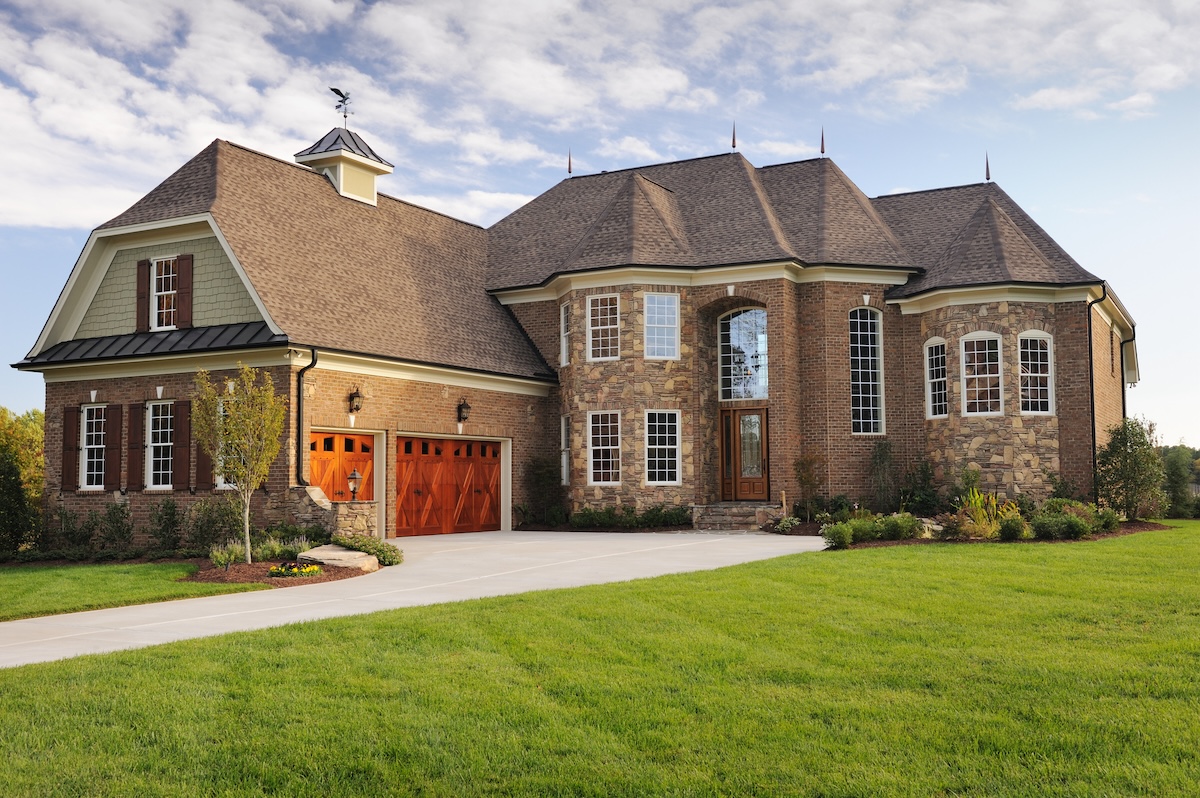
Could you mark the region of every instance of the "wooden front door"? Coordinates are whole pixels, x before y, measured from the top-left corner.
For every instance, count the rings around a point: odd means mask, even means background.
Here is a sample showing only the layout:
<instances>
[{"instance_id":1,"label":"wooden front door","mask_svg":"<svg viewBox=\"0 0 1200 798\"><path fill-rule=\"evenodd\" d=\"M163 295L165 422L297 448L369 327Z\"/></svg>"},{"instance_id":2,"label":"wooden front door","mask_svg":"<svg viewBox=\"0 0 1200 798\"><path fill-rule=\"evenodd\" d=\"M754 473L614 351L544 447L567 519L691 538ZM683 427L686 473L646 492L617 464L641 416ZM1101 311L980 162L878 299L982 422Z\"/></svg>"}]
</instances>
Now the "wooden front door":
<instances>
[{"instance_id":1,"label":"wooden front door","mask_svg":"<svg viewBox=\"0 0 1200 798\"><path fill-rule=\"evenodd\" d=\"M769 495L767 416L766 408L722 410L720 415L719 438L721 478L721 498L725 501L766 501Z\"/></svg>"},{"instance_id":2,"label":"wooden front door","mask_svg":"<svg viewBox=\"0 0 1200 798\"><path fill-rule=\"evenodd\" d=\"M419 438L398 438L397 445L397 535L402 536L496 530L500 528L500 443L489 441L450 440Z\"/></svg>"},{"instance_id":3,"label":"wooden front door","mask_svg":"<svg viewBox=\"0 0 1200 798\"><path fill-rule=\"evenodd\" d=\"M357 499L364 501L373 500L374 476L374 436L370 435L323 432L312 432L310 438L310 483L321 488L331 501L351 501L348 478L355 469L363 477Z\"/></svg>"}]
</instances>

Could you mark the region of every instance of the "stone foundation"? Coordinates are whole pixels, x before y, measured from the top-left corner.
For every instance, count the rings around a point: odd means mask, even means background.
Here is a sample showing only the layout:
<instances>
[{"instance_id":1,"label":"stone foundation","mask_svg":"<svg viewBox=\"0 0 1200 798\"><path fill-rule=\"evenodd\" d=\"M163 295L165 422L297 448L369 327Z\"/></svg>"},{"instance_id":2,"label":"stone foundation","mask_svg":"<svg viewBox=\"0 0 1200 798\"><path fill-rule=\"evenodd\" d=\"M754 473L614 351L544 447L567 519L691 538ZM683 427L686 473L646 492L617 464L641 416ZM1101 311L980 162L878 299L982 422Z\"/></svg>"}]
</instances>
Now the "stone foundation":
<instances>
[{"instance_id":1,"label":"stone foundation","mask_svg":"<svg viewBox=\"0 0 1200 798\"><path fill-rule=\"evenodd\" d=\"M379 538L377 521L378 510L376 501L335 502L331 509L332 529L333 534L360 535Z\"/></svg>"}]
</instances>

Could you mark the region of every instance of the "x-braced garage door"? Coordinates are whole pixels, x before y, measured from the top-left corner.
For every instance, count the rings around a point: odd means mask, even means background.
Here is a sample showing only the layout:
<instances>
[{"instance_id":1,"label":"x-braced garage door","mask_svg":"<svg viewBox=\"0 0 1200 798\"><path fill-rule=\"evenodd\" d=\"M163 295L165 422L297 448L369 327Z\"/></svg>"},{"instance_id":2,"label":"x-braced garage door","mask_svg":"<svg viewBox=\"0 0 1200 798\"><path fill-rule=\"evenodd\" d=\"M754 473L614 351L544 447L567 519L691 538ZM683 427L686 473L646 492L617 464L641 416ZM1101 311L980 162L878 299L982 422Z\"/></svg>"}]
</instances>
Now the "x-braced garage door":
<instances>
[{"instance_id":1,"label":"x-braced garage door","mask_svg":"<svg viewBox=\"0 0 1200 798\"><path fill-rule=\"evenodd\" d=\"M500 443L490 441L450 440L419 438L397 438L397 535L402 536L496 530L500 529Z\"/></svg>"}]
</instances>

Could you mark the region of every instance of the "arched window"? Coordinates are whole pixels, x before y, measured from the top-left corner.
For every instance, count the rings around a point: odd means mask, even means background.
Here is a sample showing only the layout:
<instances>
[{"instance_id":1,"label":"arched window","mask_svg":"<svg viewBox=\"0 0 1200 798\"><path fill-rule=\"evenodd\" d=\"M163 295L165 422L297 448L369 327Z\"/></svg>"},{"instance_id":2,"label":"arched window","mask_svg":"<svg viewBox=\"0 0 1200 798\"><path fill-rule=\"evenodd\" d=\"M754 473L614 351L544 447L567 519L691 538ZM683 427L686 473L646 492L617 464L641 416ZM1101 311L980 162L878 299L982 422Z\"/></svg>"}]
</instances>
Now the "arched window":
<instances>
[{"instance_id":1,"label":"arched window","mask_svg":"<svg viewBox=\"0 0 1200 798\"><path fill-rule=\"evenodd\" d=\"M881 314L873 308L856 308L849 313L850 374L852 433L867 434L881 434L884 430L882 375Z\"/></svg>"},{"instance_id":2,"label":"arched window","mask_svg":"<svg viewBox=\"0 0 1200 798\"><path fill-rule=\"evenodd\" d=\"M719 318L720 400L767 399L768 392L766 310L759 308L747 308L731 312Z\"/></svg>"}]
</instances>

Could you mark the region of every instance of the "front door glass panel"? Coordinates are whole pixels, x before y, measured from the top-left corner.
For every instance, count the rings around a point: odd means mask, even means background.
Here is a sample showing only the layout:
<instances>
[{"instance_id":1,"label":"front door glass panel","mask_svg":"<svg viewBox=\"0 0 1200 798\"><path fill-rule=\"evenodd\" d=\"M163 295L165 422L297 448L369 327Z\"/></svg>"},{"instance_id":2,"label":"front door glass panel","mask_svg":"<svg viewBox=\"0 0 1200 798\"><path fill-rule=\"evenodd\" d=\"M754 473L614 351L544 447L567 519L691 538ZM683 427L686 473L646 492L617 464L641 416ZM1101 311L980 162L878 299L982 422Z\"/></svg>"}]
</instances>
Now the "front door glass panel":
<instances>
[{"instance_id":1,"label":"front door glass panel","mask_svg":"<svg viewBox=\"0 0 1200 798\"><path fill-rule=\"evenodd\" d=\"M740 416L741 477L758 478L762 476L762 459L761 418L758 414L744 414Z\"/></svg>"}]
</instances>

